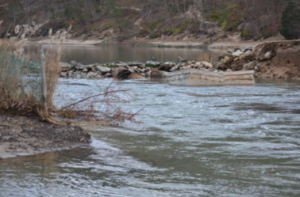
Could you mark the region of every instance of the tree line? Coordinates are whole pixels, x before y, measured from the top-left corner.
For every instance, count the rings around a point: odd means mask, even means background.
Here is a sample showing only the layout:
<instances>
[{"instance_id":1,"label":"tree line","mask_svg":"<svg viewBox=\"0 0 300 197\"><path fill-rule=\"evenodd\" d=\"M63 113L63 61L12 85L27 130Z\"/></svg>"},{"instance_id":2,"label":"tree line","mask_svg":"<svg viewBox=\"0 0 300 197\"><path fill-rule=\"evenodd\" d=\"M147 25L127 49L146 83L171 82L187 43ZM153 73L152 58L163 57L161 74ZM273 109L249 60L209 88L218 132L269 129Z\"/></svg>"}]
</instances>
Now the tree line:
<instances>
[{"instance_id":1,"label":"tree line","mask_svg":"<svg viewBox=\"0 0 300 197\"><path fill-rule=\"evenodd\" d=\"M46 21L51 21L53 26L54 21L60 21L57 27L72 25L88 30L95 29L93 25L106 20L107 25L101 25L106 27L110 25L116 27L121 32L129 30L131 35L150 35L154 37L162 35L173 35L187 31L194 34L201 34L201 23L208 21L217 22L224 31L240 31L243 39L258 39L276 35L280 32L283 35L288 39L300 38L300 0L196 0L91 0L0 0L0 5L4 5L0 10L0 17L6 25L6 28L11 28L18 23L29 23L33 22L42 23ZM190 20L184 15L192 8L201 12L201 19L196 17ZM139 17L142 17L142 29L134 29L133 24ZM105 29L103 26L99 31ZM4 30L2 28L2 36Z\"/></svg>"}]
</instances>

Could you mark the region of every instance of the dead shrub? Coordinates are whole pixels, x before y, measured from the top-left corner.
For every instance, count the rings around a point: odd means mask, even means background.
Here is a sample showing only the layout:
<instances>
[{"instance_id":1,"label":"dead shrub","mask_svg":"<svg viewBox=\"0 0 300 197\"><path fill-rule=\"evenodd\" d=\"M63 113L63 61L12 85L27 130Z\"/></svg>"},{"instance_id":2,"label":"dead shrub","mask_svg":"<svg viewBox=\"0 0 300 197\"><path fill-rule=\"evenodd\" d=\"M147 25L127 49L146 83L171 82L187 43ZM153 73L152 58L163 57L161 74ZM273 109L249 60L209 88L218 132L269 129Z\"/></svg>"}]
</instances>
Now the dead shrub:
<instances>
[{"instance_id":1,"label":"dead shrub","mask_svg":"<svg viewBox=\"0 0 300 197\"><path fill-rule=\"evenodd\" d=\"M102 90L100 88L100 93L88 96L85 97L73 103L68 104L63 107L58 111L58 115L63 118L74 119L82 119L90 121L97 121L101 120L122 122L128 120L134 122L139 122L135 120L136 116L142 109L134 113L131 113L119 106L115 103L123 102L124 104L128 102L127 98L130 98L129 90L125 89L119 89L113 86L113 81L110 85Z\"/></svg>"},{"instance_id":2,"label":"dead shrub","mask_svg":"<svg viewBox=\"0 0 300 197\"><path fill-rule=\"evenodd\" d=\"M57 83L60 71L60 65L61 51L58 45L46 51L45 60L46 86L48 90L46 97L46 106L42 94L42 70L41 65L29 61L24 54L24 46L27 40L23 38L21 41L15 42L5 40L0 42L0 112L28 116L36 116L46 121L54 123L59 123L53 117L54 108L52 99Z\"/></svg>"},{"instance_id":3,"label":"dead shrub","mask_svg":"<svg viewBox=\"0 0 300 197\"><path fill-rule=\"evenodd\" d=\"M33 115L39 105L34 95L32 84L30 80L24 80L23 72L24 70L22 63L19 60L17 54L20 50L17 45L12 43L8 41L2 41L0 44L0 108L1 112L12 113L24 114Z\"/></svg>"},{"instance_id":4,"label":"dead shrub","mask_svg":"<svg viewBox=\"0 0 300 197\"><path fill-rule=\"evenodd\" d=\"M55 46L57 47L52 47L49 49L47 51L45 55L45 61L46 75L47 93L47 97L46 102L47 100L47 106L51 111L55 111L55 108L53 104L53 96L57 86L58 80L61 70L60 61L61 57L61 53L60 46Z\"/></svg>"}]
</instances>

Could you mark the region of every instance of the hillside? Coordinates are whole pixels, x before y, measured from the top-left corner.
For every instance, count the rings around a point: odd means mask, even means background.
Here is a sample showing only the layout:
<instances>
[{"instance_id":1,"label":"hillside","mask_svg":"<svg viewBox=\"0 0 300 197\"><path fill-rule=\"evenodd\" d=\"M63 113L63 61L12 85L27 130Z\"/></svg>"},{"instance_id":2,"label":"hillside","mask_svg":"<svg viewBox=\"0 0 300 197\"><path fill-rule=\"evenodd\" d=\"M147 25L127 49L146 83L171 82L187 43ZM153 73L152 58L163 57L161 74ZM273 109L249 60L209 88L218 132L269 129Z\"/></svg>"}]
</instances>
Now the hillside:
<instances>
[{"instance_id":1,"label":"hillside","mask_svg":"<svg viewBox=\"0 0 300 197\"><path fill-rule=\"evenodd\" d=\"M153 39L156 38L174 40L199 40L209 42L220 40L233 39L256 40L278 35L280 31L286 38L291 39L300 38L300 4L298 0L268 0L262 1L256 0L252 1L230 0L226 1L220 0L142 0L144 1L136 0L0 0L0 18L2 21L0 32L1 37L17 36L24 33L28 36L33 37L47 37L50 27L54 33L58 30L69 30L69 37L83 39L105 39L109 42L117 42L136 37Z\"/></svg>"}]
</instances>

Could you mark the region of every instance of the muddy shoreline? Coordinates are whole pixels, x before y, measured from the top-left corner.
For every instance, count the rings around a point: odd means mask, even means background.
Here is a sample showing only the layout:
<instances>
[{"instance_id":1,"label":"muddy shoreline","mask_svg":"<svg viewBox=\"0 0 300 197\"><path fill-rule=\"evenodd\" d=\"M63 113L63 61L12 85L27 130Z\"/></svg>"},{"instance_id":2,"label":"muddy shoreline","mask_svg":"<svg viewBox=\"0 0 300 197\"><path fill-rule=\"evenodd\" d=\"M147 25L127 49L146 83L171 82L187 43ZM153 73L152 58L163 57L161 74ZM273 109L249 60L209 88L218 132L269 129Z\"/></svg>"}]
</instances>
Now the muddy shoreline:
<instances>
[{"instance_id":1,"label":"muddy shoreline","mask_svg":"<svg viewBox=\"0 0 300 197\"><path fill-rule=\"evenodd\" d=\"M80 146L87 145L90 143L91 138L90 134L86 133L82 128L77 126L63 125L58 125L45 122L41 121L34 117L29 117L13 115L0 114L0 159L3 159L13 157L29 155L66 149L69 149Z\"/></svg>"}]
</instances>

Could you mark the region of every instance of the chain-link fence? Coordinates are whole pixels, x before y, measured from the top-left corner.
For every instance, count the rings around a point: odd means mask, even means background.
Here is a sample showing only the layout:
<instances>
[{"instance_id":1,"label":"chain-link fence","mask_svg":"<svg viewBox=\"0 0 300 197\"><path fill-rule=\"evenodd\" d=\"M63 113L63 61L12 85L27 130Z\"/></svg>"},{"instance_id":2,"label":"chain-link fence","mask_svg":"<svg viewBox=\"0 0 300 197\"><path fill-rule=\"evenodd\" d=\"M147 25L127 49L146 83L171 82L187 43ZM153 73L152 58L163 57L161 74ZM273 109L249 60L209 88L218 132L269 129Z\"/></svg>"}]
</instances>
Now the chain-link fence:
<instances>
[{"instance_id":1,"label":"chain-link fence","mask_svg":"<svg viewBox=\"0 0 300 197\"><path fill-rule=\"evenodd\" d=\"M42 90L42 68L40 62L34 62L26 61L14 55L13 54L11 49L8 45L0 48L0 97L1 107L7 109L16 108L30 102L38 102L42 101L43 97Z\"/></svg>"},{"instance_id":2,"label":"chain-link fence","mask_svg":"<svg viewBox=\"0 0 300 197\"><path fill-rule=\"evenodd\" d=\"M26 93L32 94L36 100L37 101L41 101L43 97L42 90L42 71L41 62L31 62L22 60L15 56L12 56L12 65L16 65L16 69L20 69L21 73L22 82L22 86L24 87Z\"/></svg>"}]
</instances>

